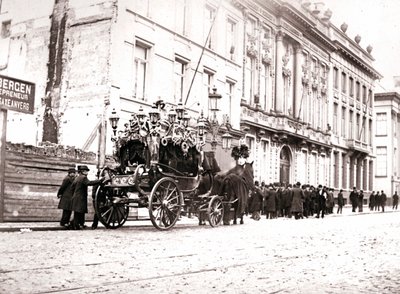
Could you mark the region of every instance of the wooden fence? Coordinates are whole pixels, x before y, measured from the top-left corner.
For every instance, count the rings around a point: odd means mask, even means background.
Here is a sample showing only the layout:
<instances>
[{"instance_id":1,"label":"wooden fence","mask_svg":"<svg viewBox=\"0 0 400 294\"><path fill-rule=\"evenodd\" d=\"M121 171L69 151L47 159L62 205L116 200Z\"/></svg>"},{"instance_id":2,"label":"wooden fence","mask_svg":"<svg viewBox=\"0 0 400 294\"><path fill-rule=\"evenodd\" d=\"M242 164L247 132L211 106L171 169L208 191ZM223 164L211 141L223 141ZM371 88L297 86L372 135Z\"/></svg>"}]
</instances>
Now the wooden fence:
<instances>
[{"instance_id":1,"label":"wooden fence","mask_svg":"<svg viewBox=\"0 0 400 294\"><path fill-rule=\"evenodd\" d=\"M72 147L66 147L57 145L53 146L42 146L38 147L21 144L14 144L6 142L5 167L1 172L4 174L4 193L0 197L0 220L4 222L35 221L58 221L61 216L61 210L57 209L58 204L57 191L63 179L67 174L67 168L81 164L87 164L91 170L89 175L89 179L94 179L97 171L96 165L97 161L97 157L95 153L81 151ZM89 193L88 202L89 211L88 218L92 218L94 212L91 203L91 198Z\"/></svg>"}]
</instances>

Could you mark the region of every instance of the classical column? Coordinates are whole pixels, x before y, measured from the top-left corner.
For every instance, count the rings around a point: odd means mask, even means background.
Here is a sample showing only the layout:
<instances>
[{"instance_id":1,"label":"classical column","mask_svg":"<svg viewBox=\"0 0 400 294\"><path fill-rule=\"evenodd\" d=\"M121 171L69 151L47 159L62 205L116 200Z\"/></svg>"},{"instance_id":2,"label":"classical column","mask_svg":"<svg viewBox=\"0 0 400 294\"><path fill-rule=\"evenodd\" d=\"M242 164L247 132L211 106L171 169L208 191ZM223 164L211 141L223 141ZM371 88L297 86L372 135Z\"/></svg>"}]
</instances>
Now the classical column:
<instances>
[{"instance_id":1,"label":"classical column","mask_svg":"<svg viewBox=\"0 0 400 294\"><path fill-rule=\"evenodd\" d=\"M352 189L355 185L354 184L354 169L355 161L354 156L351 156L350 159L349 173L350 175L350 184L349 182L350 187L348 188Z\"/></svg>"},{"instance_id":2,"label":"classical column","mask_svg":"<svg viewBox=\"0 0 400 294\"><path fill-rule=\"evenodd\" d=\"M302 57L302 51L303 47L301 45L297 45L295 49L295 66L294 87L294 110L293 117L296 118L300 118L301 116L300 112L302 107L302 103L304 103L302 100L302 63L301 65Z\"/></svg>"},{"instance_id":3,"label":"classical column","mask_svg":"<svg viewBox=\"0 0 400 294\"><path fill-rule=\"evenodd\" d=\"M357 159L356 170L356 185L358 189L362 189L361 181L362 165L362 159L360 158Z\"/></svg>"},{"instance_id":4,"label":"classical column","mask_svg":"<svg viewBox=\"0 0 400 294\"><path fill-rule=\"evenodd\" d=\"M283 39L283 32L279 31L278 31L276 35L276 63L275 90L275 108L276 112L281 113L283 113L283 108L284 100L283 93L284 95L283 86L284 88L283 79L283 73L282 69L283 65L283 61L282 59L284 54Z\"/></svg>"},{"instance_id":5,"label":"classical column","mask_svg":"<svg viewBox=\"0 0 400 294\"><path fill-rule=\"evenodd\" d=\"M368 190L368 184L367 186L368 180L368 161L366 158L363 162L363 182L362 187L363 185L363 190Z\"/></svg>"}]
</instances>

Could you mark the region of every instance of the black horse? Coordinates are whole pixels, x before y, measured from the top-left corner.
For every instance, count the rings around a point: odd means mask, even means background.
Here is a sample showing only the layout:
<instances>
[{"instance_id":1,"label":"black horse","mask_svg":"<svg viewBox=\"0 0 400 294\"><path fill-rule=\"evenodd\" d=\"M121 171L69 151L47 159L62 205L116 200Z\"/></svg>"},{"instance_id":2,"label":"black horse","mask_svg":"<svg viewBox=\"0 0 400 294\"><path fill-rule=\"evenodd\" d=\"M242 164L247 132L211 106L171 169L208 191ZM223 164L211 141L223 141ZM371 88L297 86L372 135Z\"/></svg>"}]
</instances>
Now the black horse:
<instances>
[{"instance_id":1,"label":"black horse","mask_svg":"<svg viewBox=\"0 0 400 294\"><path fill-rule=\"evenodd\" d=\"M232 172L227 174L224 178L221 185L219 195L226 195L227 199L232 205L234 209L233 224L237 224L237 218L240 218L240 224L243 224L243 216L245 212L247 206L249 195L250 190L254 190L254 176L253 163L245 163L242 167L238 166L234 168ZM230 223L230 204L228 204L225 210L227 213L225 218L224 216L224 224L227 225Z\"/></svg>"},{"instance_id":2,"label":"black horse","mask_svg":"<svg viewBox=\"0 0 400 294\"><path fill-rule=\"evenodd\" d=\"M225 213L224 214L224 224L229 226L231 218L230 211L232 206L234 209L233 224L237 224L237 218L241 217L240 224L243 224L243 217L247 204L249 191L254 189L254 182L253 163L245 163L243 166L239 165L224 173L220 173L214 174L212 181L210 182L207 177L203 178L204 182L198 187L208 187L212 184L210 191L206 194L213 195L218 195L223 196L224 201L231 203L224 206ZM199 215L199 224L201 225L205 224L205 215ZM208 191L204 189L199 191L202 195Z\"/></svg>"}]
</instances>

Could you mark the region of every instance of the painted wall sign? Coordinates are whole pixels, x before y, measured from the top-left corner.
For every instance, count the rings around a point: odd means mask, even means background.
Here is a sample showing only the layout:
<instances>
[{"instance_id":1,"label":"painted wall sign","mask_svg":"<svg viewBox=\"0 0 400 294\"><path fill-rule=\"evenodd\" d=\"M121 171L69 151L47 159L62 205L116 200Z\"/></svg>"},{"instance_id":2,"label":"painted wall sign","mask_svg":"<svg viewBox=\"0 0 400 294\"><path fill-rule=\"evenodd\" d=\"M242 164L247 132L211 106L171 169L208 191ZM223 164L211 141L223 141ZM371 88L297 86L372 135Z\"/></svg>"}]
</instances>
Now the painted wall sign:
<instances>
[{"instance_id":1,"label":"painted wall sign","mask_svg":"<svg viewBox=\"0 0 400 294\"><path fill-rule=\"evenodd\" d=\"M35 84L33 83L17 79L0 75L0 107L19 112L33 114L34 110L35 90Z\"/></svg>"}]
</instances>

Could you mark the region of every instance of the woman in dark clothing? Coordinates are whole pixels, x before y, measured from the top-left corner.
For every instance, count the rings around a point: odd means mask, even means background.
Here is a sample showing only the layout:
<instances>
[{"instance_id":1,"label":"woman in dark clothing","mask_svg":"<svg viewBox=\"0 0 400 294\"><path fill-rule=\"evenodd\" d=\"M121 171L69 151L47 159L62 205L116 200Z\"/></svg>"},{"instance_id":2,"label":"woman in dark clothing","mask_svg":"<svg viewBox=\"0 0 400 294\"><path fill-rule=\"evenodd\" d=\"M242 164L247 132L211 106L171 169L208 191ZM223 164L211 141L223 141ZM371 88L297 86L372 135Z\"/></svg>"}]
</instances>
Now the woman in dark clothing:
<instances>
[{"instance_id":1,"label":"woman in dark clothing","mask_svg":"<svg viewBox=\"0 0 400 294\"><path fill-rule=\"evenodd\" d=\"M72 184L73 193L72 202L72 211L74 211L74 218L72 226L72 229L77 230L84 228L84 216L88 211L87 202L88 190L88 186L93 185L100 184L103 180L103 178L97 180L91 181L87 178L88 173L89 169L86 165L78 166L78 171L79 175L77 176Z\"/></svg>"},{"instance_id":2,"label":"woman in dark clothing","mask_svg":"<svg viewBox=\"0 0 400 294\"><path fill-rule=\"evenodd\" d=\"M71 209L72 205L72 199L73 195L72 184L75 178L75 174L76 172L75 168L72 168L68 169L68 175L64 178L62 183L58 191L57 196L60 200L58 206L58 208L63 210L62 216L60 221L60 225L63 226L67 228L69 227L70 219L72 213Z\"/></svg>"}]
</instances>

